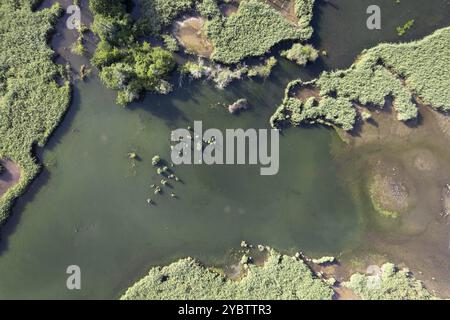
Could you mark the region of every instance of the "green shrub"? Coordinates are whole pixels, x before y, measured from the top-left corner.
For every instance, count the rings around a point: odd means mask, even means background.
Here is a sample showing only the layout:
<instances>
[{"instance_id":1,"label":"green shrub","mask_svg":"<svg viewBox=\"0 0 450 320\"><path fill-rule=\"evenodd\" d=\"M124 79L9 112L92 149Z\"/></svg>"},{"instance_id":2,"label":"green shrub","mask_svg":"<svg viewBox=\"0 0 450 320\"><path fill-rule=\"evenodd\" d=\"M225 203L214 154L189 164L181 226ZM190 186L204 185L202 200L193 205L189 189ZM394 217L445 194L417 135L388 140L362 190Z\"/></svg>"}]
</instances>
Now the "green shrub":
<instances>
[{"instance_id":1,"label":"green shrub","mask_svg":"<svg viewBox=\"0 0 450 320\"><path fill-rule=\"evenodd\" d=\"M333 289L321 279L316 278L309 268L303 261L271 251L264 266L248 265L247 274L238 281L231 280L218 273L204 267L198 262L190 258L184 259L163 268L157 267L150 270L148 275L128 289L121 299L128 300L188 299L229 300L239 300L294 299L306 300L331 299L334 293Z\"/></svg>"},{"instance_id":2,"label":"green shrub","mask_svg":"<svg viewBox=\"0 0 450 320\"><path fill-rule=\"evenodd\" d=\"M435 299L424 287L420 281L414 279L411 275L408 270L398 270L394 264L390 263L386 263L381 267L380 274L371 275L355 274L351 276L350 281L344 283L344 286L352 290L361 298L365 300L424 300Z\"/></svg>"},{"instance_id":3,"label":"green shrub","mask_svg":"<svg viewBox=\"0 0 450 320\"><path fill-rule=\"evenodd\" d=\"M162 36L166 49L169 50L171 52L176 52L180 49L177 41L173 36L169 35L164 35Z\"/></svg>"}]
</instances>

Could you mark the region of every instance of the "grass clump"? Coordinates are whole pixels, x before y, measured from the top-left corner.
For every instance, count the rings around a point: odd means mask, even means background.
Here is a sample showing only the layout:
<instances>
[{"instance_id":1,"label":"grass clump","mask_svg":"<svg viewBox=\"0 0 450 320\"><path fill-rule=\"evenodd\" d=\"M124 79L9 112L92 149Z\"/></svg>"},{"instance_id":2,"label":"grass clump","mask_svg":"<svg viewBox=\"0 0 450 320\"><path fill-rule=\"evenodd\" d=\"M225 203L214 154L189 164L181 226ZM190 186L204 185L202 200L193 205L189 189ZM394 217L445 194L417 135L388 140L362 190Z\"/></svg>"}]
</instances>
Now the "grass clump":
<instances>
[{"instance_id":1,"label":"grass clump","mask_svg":"<svg viewBox=\"0 0 450 320\"><path fill-rule=\"evenodd\" d=\"M243 0L240 4L238 11L228 18L220 17L215 18L209 21L205 25L207 35L215 48L211 57L214 61L230 64L236 63L246 58L251 57L264 55L276 44L284 40L297 40L302 38L302 34L300 28L290 23L278 12L269 5L257 0Z\"/></svg>"},{"instance_id":2,"label":"grass clump","mask_svg":"<svg viewBox=\"0 0 450 320\"><path fill-rule=\"evenodd\" d=\"M303 261L271 251L263 267L249 264L246 269L247 274L238 281L231 280L220 274L202 266L199 262L191 258L184 259L165 267L158 267L150 269L149 274L129 288L121 298L125 300L148 300L171 299L175 300L198 299L202 300L207 299L215 300L232 299L298 299L302 300L331 299L334 293L331 287L320 279L316 278L309 268Z\"/></svg>"},{"instance_id":3,"label":"grass clump","mask_svg":"<svg viewBox=\"0 0 450 320\"><path fill-rule=\"evenodd\" d=\"M344 286L350 289L361 298L365 300L425 300L436 299L426 289L421 282L413 278L407 269L399 270L393 263L386 263L381 268L380 274L370 275L356 274L352 275L349 281L344 283Z\"/></svg>"},{"instance_id":4,"label":"grass clump","mask_svg":"<svg viewBox=\"0 0 450 320\"><path fill-rule=\"evenodd\" d=\"M43 146L60 121L69 105L71 89L68 81L64 81L64 72L63 67L57 65L52 61L54 53L48 46L47 41L61 11L60 5L56 4L49 8L38 11L32 11L40 1L22 0L18 1L1 1L0 6L0 50L0 158L8 158L19 166L21 171L19 182L0 197L0 224L5 221L14 200L23 193L27 186L39 171L39 166L36 162L31 152L33 145Z\"/></svg>"},{"instance_id":5,"label":"grass clump","mask_svg":"<svg viewBox=\"0 0 450 320\"><path fill-rule=\"evenodd\" d=\"M138 0L139 4L140 4L143 15L140 20L140 24L144 26L144 31L157 36L162 30L170 25L177 17L183 13L193 9L197 0Z\"/></svg>"},{"instance_id":6,"label":"grass clump","mask_svg":"<svg viewBox=\"0 0 450 320\"><path fill-rule=\"evenodd\" d=\"M172 87L167 80L170 74L175 69L175 62L171 51L158 46L153 47L147 42L140 43L135 39L139 32L139 26L135 24L126 10L126 2L121 0L110 1L112 10L108 10L109 6L103 7L98 3L103 3L103 0L90 1L90 7L94 14L94 21L93 30L101 39L92 60L93 64L100 69L100 78L108 88L118 91L117 104L126 105L141 98L142 94L147 91L163 94L171 93ZM170 49L174 49L173 42L169 41Z\"/></svg>"},{"instance_id":7,"label":"grass clump","mask_svg":"<svg viewBox=\"0 0 450 320\"><path fill-rule=\"evenodd\" d=\"M289 85L283 102L271 119L271 123L275 127L287 125L298 125L303 122L310 123L322 123L336 125L346 130L353 130L357 114L354 104L383 108L387 99L392 98L398 121L408 121L416 118L418 114L416 99L439 110L450 111L450 73L441 71L447 69L450 64L450 28L446 27L419 41L401 44L381 44L369 50L365 50L358 59L349 69L323 73L318 79L308 83L304 83L300 80L294 82ZM305 85L314 86L321 96L310 101L301 101L297 98L291 96L293 87Z\"/></svg>"},{"instance_id":8,"label":"grass clump","mask_svg":"<svg viewBox=\"0 0 450 320\"><path fill-rule=\"evenodd\" d=\"M399 36L403 36L408 30L412 28L415 23L415 20L412 19L408 21L402 26L397 27L397 33Z\"/></svg>"}]
</instances>

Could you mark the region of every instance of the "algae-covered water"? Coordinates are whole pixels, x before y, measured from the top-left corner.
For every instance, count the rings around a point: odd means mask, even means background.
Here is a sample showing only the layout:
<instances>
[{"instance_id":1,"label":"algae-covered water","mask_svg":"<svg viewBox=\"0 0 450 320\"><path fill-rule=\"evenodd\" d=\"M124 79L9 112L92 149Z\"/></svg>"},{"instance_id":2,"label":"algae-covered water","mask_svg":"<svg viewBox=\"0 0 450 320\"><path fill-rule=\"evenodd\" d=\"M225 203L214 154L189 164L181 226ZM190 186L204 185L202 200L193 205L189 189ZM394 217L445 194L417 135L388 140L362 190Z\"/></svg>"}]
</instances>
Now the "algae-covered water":
<instances>
[{"instance_id":1,"label":"algae-covered water","mask_svg":"<svg viewBox=\"0 0 450 320\"><path fill-rule=\"evenodd\" d=\"M267 128L270 115L281 101L286 83L296 78L312 78L322 70L348 66L363 48L372 46L381 41L398 41L394 28L412 18L416 18L416 25L404 39L420 38L438 28L450 24L448 1L406 1L398 5L391 1L375 1L345 0L318 7L315 22L317 32L313 41L318 48L328 50L329 58L308 69L301 69L282 60L270 79L263 81L246 81L234 84L223 92L204 82L186 82L170 96L148 96L145 101L124 109L114 104L115 94L101 85L96 78L75 85L73 104L66 118L44 150L38 150L38 158L46 167L24 196L16 203L11 220L3 227L0 248L0 298L117 298L130 284L143 275L150 266L164 264L185 256L194 256L206 264L221 265L230 251L237 248L242 240L257 244L263 243L285 251L302 250L312 255L338 254L358 246L367 228L365 216L371 209L370 205L354 198L348 185L339 179L338 165L331 156L330 147L339 148L341 143L333 130L322 128L291 129L284 132L280 142L280 171L278 175L261 177L258 166L178 166L174 170L184 183L172 183L173 189L160 196L153 196L150 185L160 180L151 164L151 159L156 153L169 160L170 130L189 126L196 120L202 120L204 128ZM383 31L367 31L365 24L367 5L377 3L383 8ZM82 290L69 291L66 287L66 268L70 265L79 265L82 273ZM252 108L238 116L230 115L220 103L231 103L239 98L247 98ZM141 160L133 162L127 158L128 152L136 152ZM156 206L149 206L145 200L150 197L155 200ZM171 198L168 192L177 193L178 199Z\"/></svg>"}]
</instances>

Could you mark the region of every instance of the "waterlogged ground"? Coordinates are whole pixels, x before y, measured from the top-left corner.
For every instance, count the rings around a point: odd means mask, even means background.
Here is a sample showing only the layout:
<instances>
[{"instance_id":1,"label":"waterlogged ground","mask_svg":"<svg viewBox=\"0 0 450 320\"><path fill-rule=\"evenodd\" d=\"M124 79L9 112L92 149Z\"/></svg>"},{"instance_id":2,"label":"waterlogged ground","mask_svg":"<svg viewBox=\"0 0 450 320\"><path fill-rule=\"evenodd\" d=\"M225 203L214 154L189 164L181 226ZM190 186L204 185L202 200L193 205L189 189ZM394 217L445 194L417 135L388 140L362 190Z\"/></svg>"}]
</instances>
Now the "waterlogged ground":
<instances>
[{"instance_id":1,"label":"waterlogged ground","mask_svg":"<svg viewBox=\"0 0 450 320\"><path fill-rule=\"evenodd\" d=\"M115 94L105 88L94 78L75 87L73 107L45 150L38 150L38 157L47 167L15 207L11 220L3 227L0 245L0 274L8 276L0 276L0 298L117 298L152 265L161 265L191 255L210 265L222 265L228 261L230 251L239 247L241 240L269 245L283 251L303 251L314 256L325 254L338 255L342 251L346 260L355 262L355 254L375 258L355 265L354 270L387 259L403 262L421 272L428 285L445 279L448 250L443 240L448 230L437 209L445 203L433 191L442 192L446 176L438 174L447 167L448 153L439 140L431 145L426 143L435 133L428 131L411 140L411 147L395 143L387 136L376 142L346 147L332 130L321 128L292 129L284 132L280 146L280 173L272 177L261 177L257 166L224 166L220 167L186 166L175 167L175 172L183 181L161 196L153 196L150 185L160 181L151 165L151 157L157 153L168 160L170 131L203 119L204 127L227 128L267 128L270 115L281 100L287 82L300 76L305 79L315 76L323 69L348 67L362 49L383 41L399 41L394 28L415 17L416 25L403 40L416 39L450 23L448 1L408 1L397 5L392 0L376 1L334 1L317 9L315 46L328 51L328 57L309 69L302 70L284 61L267 81L246 81L220 91L205 83L187 83L169 97L149 96L145 101L124 109L114 104ZM379 219L364 188L377 163L381 163L380 170L399 168L406 183L413 185L417 193L426 190L432 195L399 220L399 234L392 220ZM365 27L367 5L379 3L382 8L383 30L370 32ZM82 272L82 291L66 290L66 267L73 264L80 265ZM230 115L224 106L240 98L247 98L252 108L237 117ZM421 187L414 166L421 168L433 167L427 181L432 188ZM70 33L65 30L55 42L59 51L70 44ZM137 152L141 161L130 161L127 157L128 152ZM145 200L152 197L157 205L149 206ZM177 193L179 199L171 199L169 192ZM77 70L82 61L76 60L73 65Z\"/></svg>"}]
</instances>

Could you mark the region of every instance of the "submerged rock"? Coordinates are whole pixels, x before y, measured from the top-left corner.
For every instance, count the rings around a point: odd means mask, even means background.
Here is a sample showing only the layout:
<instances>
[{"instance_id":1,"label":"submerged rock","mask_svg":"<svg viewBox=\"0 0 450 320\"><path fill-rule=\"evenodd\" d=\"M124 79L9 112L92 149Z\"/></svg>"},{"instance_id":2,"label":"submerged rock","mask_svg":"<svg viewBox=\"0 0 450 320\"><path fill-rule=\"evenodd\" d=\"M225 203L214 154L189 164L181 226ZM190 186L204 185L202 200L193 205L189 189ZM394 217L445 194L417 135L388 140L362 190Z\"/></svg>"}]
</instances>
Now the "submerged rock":
<instances>
[{"instance_id":1,"label":"submerged rock","mask_svg":"<svg viewBox=\"0 0 450 320\"><path fill-rule=\"evenodd\" d=\"M249 108L248 101L245 99L240 99L228 106L228 111L232 114L236 114L244 110L250 109Z\"/></svg>"}]
</instances>

